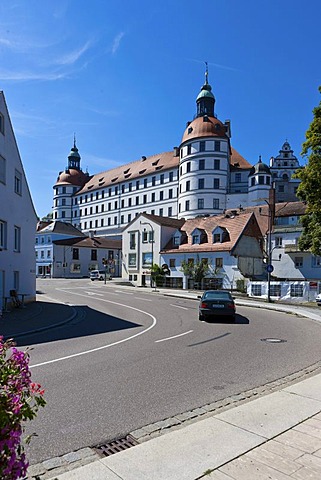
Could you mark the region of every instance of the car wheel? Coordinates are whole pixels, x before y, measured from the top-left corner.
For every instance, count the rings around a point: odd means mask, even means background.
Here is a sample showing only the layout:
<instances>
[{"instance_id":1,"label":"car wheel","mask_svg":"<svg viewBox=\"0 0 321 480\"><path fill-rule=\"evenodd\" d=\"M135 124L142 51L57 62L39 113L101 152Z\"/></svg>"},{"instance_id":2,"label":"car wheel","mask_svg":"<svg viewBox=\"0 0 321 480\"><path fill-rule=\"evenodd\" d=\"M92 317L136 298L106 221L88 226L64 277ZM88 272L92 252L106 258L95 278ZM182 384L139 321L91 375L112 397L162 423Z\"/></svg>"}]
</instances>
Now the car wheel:
<instances>
[{"instance_id":1,"label":"car wheel","mask_svg":"<svg viewBox=\"0 0 321 480\"><path fill-rule=\"evenodd\" d=\"M204 315L200 314L199 315L199 321L205 321L205 319Z\"/></svg>"}]
</instances>

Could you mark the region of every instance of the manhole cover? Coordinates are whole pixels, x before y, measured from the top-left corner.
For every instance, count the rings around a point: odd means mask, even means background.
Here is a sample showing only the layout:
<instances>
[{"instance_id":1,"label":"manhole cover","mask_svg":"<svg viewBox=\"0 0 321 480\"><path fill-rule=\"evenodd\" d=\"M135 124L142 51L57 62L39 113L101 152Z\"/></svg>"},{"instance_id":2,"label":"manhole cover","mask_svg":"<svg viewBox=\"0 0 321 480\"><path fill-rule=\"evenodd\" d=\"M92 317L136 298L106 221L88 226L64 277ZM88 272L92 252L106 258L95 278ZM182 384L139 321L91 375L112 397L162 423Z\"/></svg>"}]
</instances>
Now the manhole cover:
<instances>
[{"instance_id":1,"label":"manhole cover","mask_svg":"<svg viewBox=\"0 0 321 480\"><path fill-rule=\"evenodd\" d=\"M116 453L118 453L138 444L138 443L134 438L129 435L127 436L122 438L116 439L106 444L103 444L95 447L96 450L101 453L105 456L110 456Z\"/></svg>"},{"instance_id":2,"label":"manhole cover","mask_svg":"<svg viewBox=\"0 0 321 480\"><path fill-rule=\"evenodd\" d=\"M271 343L286 343L287 341L288 340L273 338L264 338L266 339L261 339L262 342Z\"/></svg>"}]
</instances>

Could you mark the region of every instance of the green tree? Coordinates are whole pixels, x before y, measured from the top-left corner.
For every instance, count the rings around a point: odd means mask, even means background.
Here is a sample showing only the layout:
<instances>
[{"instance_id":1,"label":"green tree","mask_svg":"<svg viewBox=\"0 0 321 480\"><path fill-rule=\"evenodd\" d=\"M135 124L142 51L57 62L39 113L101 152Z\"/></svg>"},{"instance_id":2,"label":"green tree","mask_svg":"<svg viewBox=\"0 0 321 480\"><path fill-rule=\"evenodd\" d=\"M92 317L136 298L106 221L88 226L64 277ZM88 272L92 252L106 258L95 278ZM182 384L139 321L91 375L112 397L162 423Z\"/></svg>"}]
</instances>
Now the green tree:
<instances>
[{"instance_id":1,"label":"green tree","mask_svg":"<svg viewBox=\"0 0 321 480\"><path fill-rule=\"evenodd\" d=\"M190 260L183 260L181 263L181 270L183 271L184 275L192 279L197 283L201 283L202 279L208 274L210 270L210 266L209 263L199 259L199 258L198 254L195 262Z\"/></svg>"},{"instance_id":2,"label":"green tree","mask_svg":"<svg viewBox=\"0 0 321 480\"><path fill-rule=\"evenodd\" d=\"M307 207L306 212L302 219L303 232L299 240L299 246L300 250L310 250L313 254L321 256L321 101L318 106L314 108L313 113L314 117L306 133L306 139L302 146L302 155L307 157L308 161L306 167L297 171L294 177L301 180L297 193L299 198L307 203ZM321 85L318 90L321 94Z\"/></svg>"}]
</instances>

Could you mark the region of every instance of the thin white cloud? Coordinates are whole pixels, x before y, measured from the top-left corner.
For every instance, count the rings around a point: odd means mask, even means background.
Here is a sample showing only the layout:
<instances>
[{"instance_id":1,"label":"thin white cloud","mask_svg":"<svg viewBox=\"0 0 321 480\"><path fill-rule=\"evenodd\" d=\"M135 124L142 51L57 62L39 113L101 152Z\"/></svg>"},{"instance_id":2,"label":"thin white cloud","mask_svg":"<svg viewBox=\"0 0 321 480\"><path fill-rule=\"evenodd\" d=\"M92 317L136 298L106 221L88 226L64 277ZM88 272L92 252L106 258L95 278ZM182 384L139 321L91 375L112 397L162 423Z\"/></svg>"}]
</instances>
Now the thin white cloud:
<instances>
[{"instance_id":1,"label":"thin white cloud","mask_svg":"<svg viewBox=\"0 0 321 480\"><path fill-rule=\"evenodd\" d=\"M114 38L111 52L113 56L117 51L119 49L120 43L125 34L124 32L121 32Z\"/></svg>"},{"instance_id":2,"label":"thin white cloud","mask_svg":"<svg viewBox=\"0 0 321 480\"><path fill-rule=\"evenodd\" d=\"M12 42L11 42L8 40L4 38L0 38L0 45L3 45L7 47L12 47Z\"/></svg>"},{"instance_id":3,"label":"thin white cloud","mask_svg":"<svg viewBox=\"0 0 321 480\"><path fill-rule=\"evenodd\" d=\"M88 41L85 45L78 49L62 56L58 59L56 61L57 64L64 65L71 65L75 63L89 48L92 42Z\"/></svg>"},{"instance_id":4,"label":"thin white cloud","mask_svg":"<svg viewBox=\"0 0 321 480\"><path fill-rule=\"evenodd\" d=\"M52 81L61 79L66 78L67 74L63 73L59 73L41 72L40 73L34 72L26 72L20 71L22 72L16 71L18 72L10 71L0 71L0 80L5 81L22 81L37 80L41 80Z\"/></svg>"}]
</instances>

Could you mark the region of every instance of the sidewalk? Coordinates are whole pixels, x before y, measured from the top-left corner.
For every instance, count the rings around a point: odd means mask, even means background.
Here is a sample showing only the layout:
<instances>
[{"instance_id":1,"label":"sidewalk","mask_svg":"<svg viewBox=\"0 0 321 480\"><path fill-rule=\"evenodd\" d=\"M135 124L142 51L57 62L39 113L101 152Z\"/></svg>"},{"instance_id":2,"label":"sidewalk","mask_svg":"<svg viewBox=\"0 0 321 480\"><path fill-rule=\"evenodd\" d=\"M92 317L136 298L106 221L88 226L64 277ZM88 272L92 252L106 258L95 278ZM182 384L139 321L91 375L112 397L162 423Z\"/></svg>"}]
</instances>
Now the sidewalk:
<instances>
[{"instance_id":1,"label":"sidewalk","mask_svg":"<svg viewBox=\"0 0 321 480\"><path fill-rule=\"evenodd\" d=\"M75 480L257 480L321 479L321 373L300 382L228 409L222 408L220 412L209 412L196 421L179 426L174 430L108 457L101 457L94 449L86 448L30 467L28 472L30 480L38 474L40 479ZM46 302L37 302L7 314L0 320L0 332L6 336L22 336L30 334L30 330L41 331L70 321L76 313L74 308L66 305L50 303L46 297ZM236 304L291 312L321 321L321 309L299 305L269 304L244 298L236 298ZM149 294L159 294L197 299L198 292L186 292L166 291L154 292L150 290Z\"/></svg>"}]
</instances>

